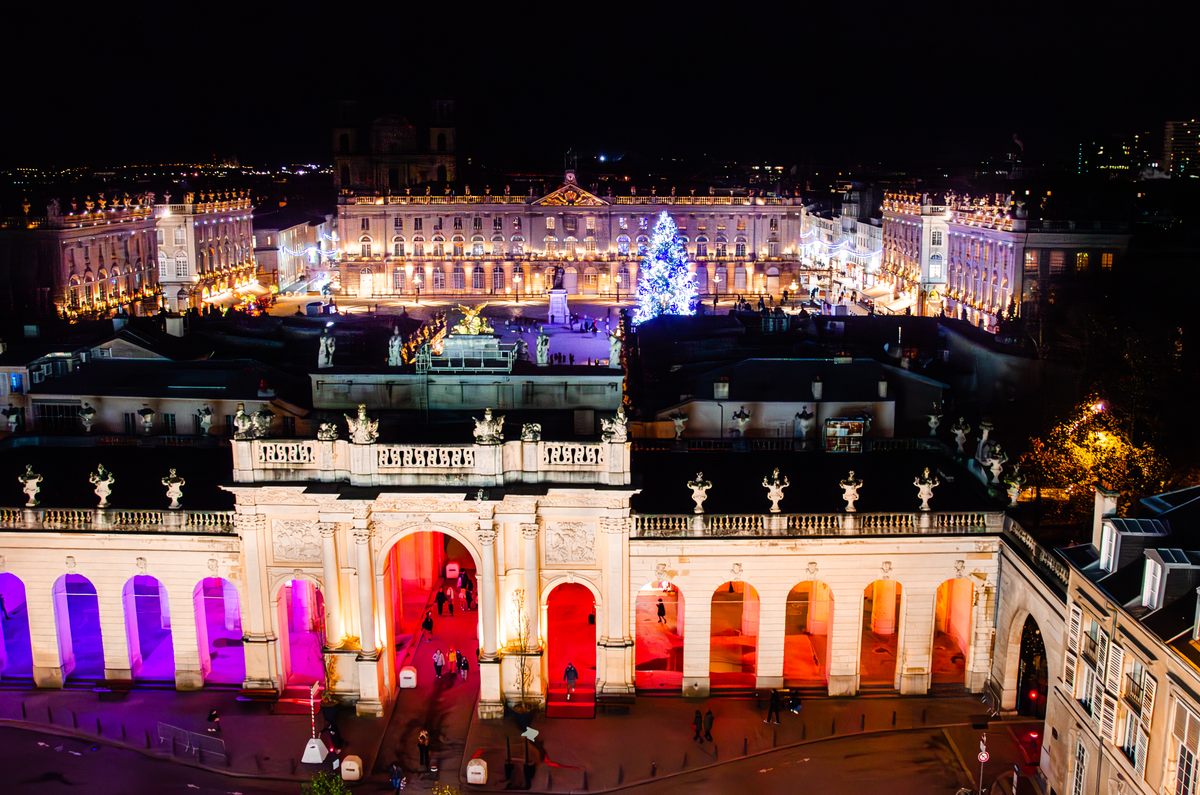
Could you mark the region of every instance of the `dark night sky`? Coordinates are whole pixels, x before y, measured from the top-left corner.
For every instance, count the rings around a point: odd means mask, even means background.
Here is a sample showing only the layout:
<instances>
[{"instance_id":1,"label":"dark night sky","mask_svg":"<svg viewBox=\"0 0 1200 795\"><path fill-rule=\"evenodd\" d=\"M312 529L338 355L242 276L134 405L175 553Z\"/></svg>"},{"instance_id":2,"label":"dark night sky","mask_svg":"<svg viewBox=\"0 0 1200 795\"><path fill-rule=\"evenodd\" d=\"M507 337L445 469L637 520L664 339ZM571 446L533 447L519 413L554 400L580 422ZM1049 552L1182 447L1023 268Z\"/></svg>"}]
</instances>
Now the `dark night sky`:
<instances>
[{"instance_id":1,"label":"dark night sky","mask_svg":"<svg viewBox=\"0 0 1200 795\"><path fill-rule=\"evenodd\" d=\"M916 17L909 2L820 13L815 5L681 4L674 10L592 3L576 18L562 4L543 8L508 3L498 18L448 2L437 17L419 18L408 3L287 6L272 12L244 10L249 5L109 4L89 19L62 9L12 18L0 56L7 110L3 165L138 162L234 154L246 162L330 159L330 124L338 99L382 97L404 109L436 94L458 100L461 151L491 162L542 164L559 160L566 147L649 158L672 155L770 159L785 163L873 162L907 165L961 161L1007 149L1014 131L1025 142L1030 159L1060 158L1077 138L1094 132L1150 129L1160 135L1162 119L1198 113L1195 43L1182 42L1187 29L1149 11L1117 11L1104 2L1052 12L1046 3L1024 9L1018 4L972 4L978 9Z\"/></svg>"}]
</instances>

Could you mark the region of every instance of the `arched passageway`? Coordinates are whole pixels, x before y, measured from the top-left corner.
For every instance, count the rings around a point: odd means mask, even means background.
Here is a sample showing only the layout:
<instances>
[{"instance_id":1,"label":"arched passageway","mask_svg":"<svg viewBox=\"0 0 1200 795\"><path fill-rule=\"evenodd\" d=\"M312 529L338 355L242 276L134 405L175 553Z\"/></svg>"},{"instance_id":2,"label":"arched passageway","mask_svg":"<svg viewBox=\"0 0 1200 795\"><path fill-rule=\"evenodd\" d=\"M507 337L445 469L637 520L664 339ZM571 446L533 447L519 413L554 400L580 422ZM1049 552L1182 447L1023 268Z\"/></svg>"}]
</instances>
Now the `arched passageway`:
<instances>
[{"instance_id":1,"label":"arched passageway","mask_svg":"<svg viewBox=\"0 0 1200 795\"><path fill-rule=\"evenodd\" d=\"M806 581L796 585L788 595L786 605L783 678L785 687L802 687L825 688L828 683L828 666L833 615L833 601L832 592L828 585L819 581Z\"/></svg>"},{"instance_id":2,"label":"arched passageway","mask_svg":"<svg viewBox=\"0 0 1200 795\"><path fill-rule=\"evenodd\" d=\"M759 601L757 592L750 584L740 581L722 583L713 593L711 604L710 645L710 688L715 690L754 688L756 684Z\"/></svg>"},{"instance_id":3,"label":"arched passageway","mask_svg":"<svg viewBox=\"0 0 1200 795\"><path fill-rule=\"evenodd\" d=\"M324 634L324 608L322 595L313 582L305 579L293 579L284 583L280 589L278 600L279 622L281 633L279 644L285 688L308 689L314 682L324 681L325 673L323 656Z\"/></svg>"},{"instance_id":4,"label":"arched passageway","mask_svg":"<svg viewBox=\"0 0 1200 795\"><path fill-rule=\"evenodd\" d=\"M895 688L900 626L902 586L894 580L876 580L864 588L859 674L860 685L866 687Z\"/></svg>"},{"instance_id":5,"label":"arched passageway","mask_svg":"<svg viewBox=\"0 0 1200 795\"><path fill-rule=\"evenodd\" d=\"M555 587L548 595L546 609L546 655L548 691L547 696L547 716L552 717L592 717L594 713L597 656L596 607L593 594L586 586L579 583L564 583ZM572 664L577 675L573 692L568 695L567 667Z\"/></svg>"},{"instance_id":6,"label":"arched passageway","mask_svg":"<svg viewBox=\"0 0 1200 795\"><path fill-rule=\"evenodd\" d=\"M60 577L53 586L53 592L58 643L65 681L96 681L104 678L104 658L97 592L93 584L83 575L67 574Z\"/></svg>"},{"instance_id":7,"label":"arched passageway","mask_svg":"<svg viewBox=\"0 0 1200 795\"><path fill-rule=\"evenodd\" d=\"M167 593L161 582L151 575L135 575L125 583L122 593L131 672L134 680L155 681L173 681L175 672L174 655Z\"/></svg>"},{"instance_id":8,"label":"arched passageway","mask_svg":"<svg viewBox=\"0 0 1200 795\"><path fill-rule=\"evenodd\" d=\"M1048 667L1044 642L1039 626L1033 616L1029 614L1026 618L1021 631L1018 665L1017 710L1019 714L1041 719L1045 718L1047 692L1048 688Z\"/></svg>"},{"instance_id":9,"label":"arched passageway","mask_svg":"<svg viewBox=\"0 0 1200 795\"><path fill-rule=\"evenodd\" d=\"M206 683L232 685L241 685L245 679L245 664L239 599L235 584L223 578L211 577L200 580L193 592L193 601L202 672Z\"/></svg>"},{"instance_id":10,"label":"arched passageway","mask_svg":"<svg viewBox=\"0 0 1200 795\"><path fill-rule=\"evenodd\" d=\"M935 618L932 657L932 684L966 686L965 676L967 651L970 649L973 588L970 578L960 577L943 582L937 590L935 600Z\"/></svg>"},{"instance_id":11,"label":"arched passageway","mask_svg":"<svg viewBox=\"0 0 1200 795\"><path fill-rule=\"evenodd\" d=\"M682 595L677 587L668 581L658 581L642 586L636 599L635 628L635 687L640 690L655 690L679 692L682 686L683 664L684 604Z\"/></svg>"},{"instance_id":12,"label":"arched passageway","mask_svg":"<svg viewBox=\"0 0 1200 795\"><path fill-rule=\"evenodd\" d=\"M32 657L29 627L28 607L24 583L12 573L1 573L0 578L0 621L2 625L0 636L0 679L27 679L32 677Z\"/></svg>"}]
</instances>

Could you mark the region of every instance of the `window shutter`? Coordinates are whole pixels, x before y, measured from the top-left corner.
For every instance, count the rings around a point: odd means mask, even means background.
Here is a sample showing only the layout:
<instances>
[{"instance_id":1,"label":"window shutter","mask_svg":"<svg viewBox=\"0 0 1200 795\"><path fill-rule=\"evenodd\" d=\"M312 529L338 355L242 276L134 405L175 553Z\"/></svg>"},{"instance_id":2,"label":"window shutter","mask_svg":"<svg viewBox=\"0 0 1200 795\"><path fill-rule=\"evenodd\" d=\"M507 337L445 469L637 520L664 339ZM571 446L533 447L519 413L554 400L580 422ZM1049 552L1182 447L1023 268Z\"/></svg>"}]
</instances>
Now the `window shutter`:
<instances>
[{"instance_id":1,"label":"window shutter","mask_svg":"<svg viewBox=\"0 0 1200 795\"><path fill-rule=\"evenodd\" d=\"M1115 696L1119 696L1121 689L1121 680L1123 665L1123 658L1124 652L1123 648L1114 643L1109 648L1107 665L1106 670L1106 689Z\"/></svg>"},{"instance_id":2,"label":"window shutter","mask_svg":"<svg viewBox=\"0 0 1200 795\"><path fill-rule=\"evenodd\" d=\"M1151 723L1154 705L1156 690L1156 679L1147 673L1143 678L1143 690L1140 716L1142 724L1148 729Z\"/></svg>"},{"instance_id":3,"label":"window shutter","mask_svg":"<svg viewBox=\"0 0 1200 795\"><path fill-rule=\"evenodd\" d=\"M1104 737L1108 736L1102 730L1102 717L1105 695L1103 677L1098 673L1093 677L1091 698L1089 708L1091 716L1098 732Z\"/></svg>"},{"instance_id":4,"label":"window shutter","mask_svg":"<svg viewBox=\"0 0 1200 795\"><path fill-rule=\"evenodd\" d=\"M1137 733L1134 758L1134 765L1137 773L1144 776L1148 744L1148 734L1140 728Z\"/></svg>"},{"instance_id":5,"label":"window shutter","mask_svg":"<svg viewBox=\"0 0 1200 795\"><path fill-rule=\"evenodd\" d=\"M1115 744L1116 740L1116 724L1117 702L1115 698L1107 693L1102 696L1102 703L1099 708L1100 716L1100 731L1101 737Z\"/></svg>"},{"instance_id":6,"label":"window shutter","mask_svg":"<svg viewBox=\"0 0 1200 795\"><path fill-rule=\"evenodd\" d=\"M1081 609L1073 604L1070 609L1069 631L1067 641L1067 651L1072 654L1078 654L1082 616Z\"/></svg>"},{"instance_id":7,"label":"window shutter","mask_svg":"<svg viewBox=\"0 0 1200 795\"><path fill-rule=\"evenodd\" d=\"M1077 664L1077 656L1069 651L1065 656L1064 683L1069 695L1073 698L1075 696Z\"/></svg>"}]
</instances>

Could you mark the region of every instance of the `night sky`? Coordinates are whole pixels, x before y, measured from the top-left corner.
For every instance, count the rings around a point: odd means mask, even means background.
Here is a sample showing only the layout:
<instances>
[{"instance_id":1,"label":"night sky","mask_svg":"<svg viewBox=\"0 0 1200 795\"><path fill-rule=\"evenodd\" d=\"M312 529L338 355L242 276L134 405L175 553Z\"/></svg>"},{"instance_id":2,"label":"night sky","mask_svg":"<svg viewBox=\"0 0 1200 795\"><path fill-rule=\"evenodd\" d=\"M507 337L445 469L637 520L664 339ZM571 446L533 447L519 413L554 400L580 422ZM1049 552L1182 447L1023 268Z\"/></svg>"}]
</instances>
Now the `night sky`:
<instances>
[{"instance_id":1,"label":"night sky","mask_svg":"<svg viewBox=\"0 0 1200 795\"><path fill-rule=\"evenodd\" d=\"M1144 7L1119 12L1095 2L1074 11L1006 3L917 18L911 3L857 4L842 11L820 12L815 4L792 4L783 12L758 4L681 4L672 11L591 2L578 17L566 6L505 6L501 17L447 5L439 16L421 17L407 4L288 5L274 12L244 10L247 5L123 4L80 16L56 6L53 14L22 12L10 19L0 53L9 114L2 165L144 162L234 155L251 164L330 159L332 122L340 99L371 98L421 110L432 95L454 98L459 105L460 151L490 165L561 163L562 151L574 146L582 162L600 152L647 161L667 157L768 160L799 165L879 163L900 167L966 162L1010 149L1016 132L1032 161L1067 157L1076 139L1098 133L1161 129L1163 118L1195 116L1200 103L1194 42L1182 41L1189 28Z\"/></svg>"}]
</instances>

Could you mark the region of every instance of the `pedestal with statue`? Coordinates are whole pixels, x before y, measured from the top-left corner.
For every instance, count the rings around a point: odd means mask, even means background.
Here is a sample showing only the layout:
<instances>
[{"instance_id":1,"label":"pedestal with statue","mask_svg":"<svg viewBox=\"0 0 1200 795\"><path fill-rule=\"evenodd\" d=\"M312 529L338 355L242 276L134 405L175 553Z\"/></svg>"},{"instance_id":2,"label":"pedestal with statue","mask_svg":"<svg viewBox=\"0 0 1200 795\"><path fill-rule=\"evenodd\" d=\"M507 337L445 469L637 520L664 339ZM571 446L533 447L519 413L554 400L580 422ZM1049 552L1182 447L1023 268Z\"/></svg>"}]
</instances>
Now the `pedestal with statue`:
<instances>
[{"instance_id":1,"label":"pedestal with statue","mask_svg":"<svg viewBox=\"0 0 1200 795\"><path fill-rule=\"evenodd\" d=\"M548 323L552 324L557 323L568 324L570 316L567 298L567 292L563 285L564 272L562 267L556 267L552 279L552 287L548 291Z\"/></svg>"}]
</instances>

